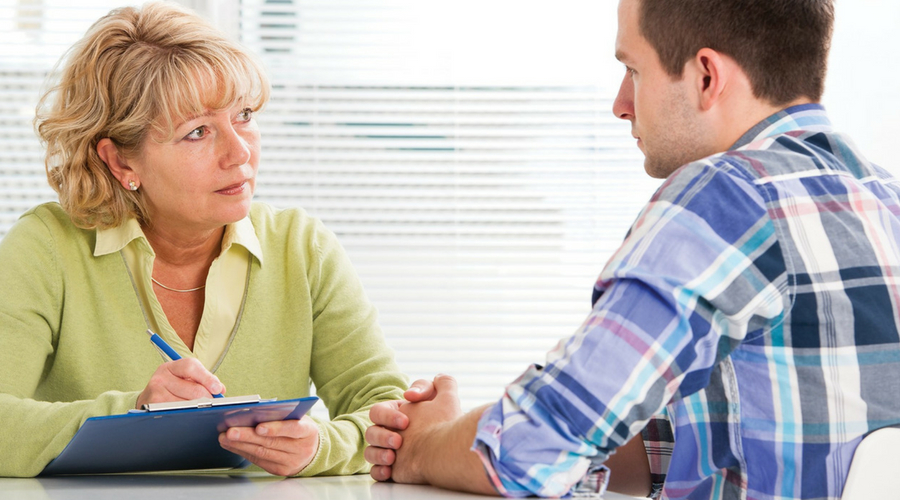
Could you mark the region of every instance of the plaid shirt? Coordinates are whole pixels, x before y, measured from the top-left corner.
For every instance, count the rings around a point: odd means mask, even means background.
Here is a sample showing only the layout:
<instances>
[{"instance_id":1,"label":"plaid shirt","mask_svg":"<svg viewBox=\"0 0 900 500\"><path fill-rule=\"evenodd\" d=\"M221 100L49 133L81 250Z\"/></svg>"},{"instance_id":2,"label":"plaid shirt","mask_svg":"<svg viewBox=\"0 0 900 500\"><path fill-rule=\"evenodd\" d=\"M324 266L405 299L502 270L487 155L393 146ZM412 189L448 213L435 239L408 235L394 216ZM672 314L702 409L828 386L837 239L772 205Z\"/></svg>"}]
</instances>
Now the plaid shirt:
<instances>
[{"instance_id":1,"label":"plaid shirt","mask_svg":"<svg viewBox=\"0 0 900 500\"><path fill-rule=\"evenodd\" d=\"M663 497L718 499L839 499L855 447L867 432L900 422L900 191L900 182L859 155L847 139L833 132L821 105L800 105L775 114L749 131L727 152L683 166L669 177L644 209L596 283L594 309L580 328L548 354L545 367L531 366L482 417L474 445L498 491L508 496L561 496L618 447L643 431L655 480L665 479ZM672 424L653 418L663 412ZM674 448L664 445L674 434Z\"/></svg>"}]
</instances>

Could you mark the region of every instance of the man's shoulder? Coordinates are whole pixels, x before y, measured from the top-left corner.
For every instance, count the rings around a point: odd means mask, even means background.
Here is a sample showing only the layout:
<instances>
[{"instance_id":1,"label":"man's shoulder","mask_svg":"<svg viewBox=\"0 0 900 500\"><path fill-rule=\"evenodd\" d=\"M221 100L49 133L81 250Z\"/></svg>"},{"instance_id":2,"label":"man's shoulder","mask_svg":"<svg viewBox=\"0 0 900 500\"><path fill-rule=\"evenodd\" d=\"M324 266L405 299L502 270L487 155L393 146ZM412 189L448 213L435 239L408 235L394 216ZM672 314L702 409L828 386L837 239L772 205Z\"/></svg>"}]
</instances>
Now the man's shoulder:
<instances>
[{"instance_id":1,"label":"man's shoulder","mask_svg":"<svg viewBox=\"0 0 900 500\"><path fill-rule=\"evenodd\" d=\"M795 177L842 176L864 179L875 176L889 179L893 177L883 169L871 163L859 150L851 139L845 135L834 131L810 130L799 129L758 139L739 148L715 155L732 164L741 165L749 176L769 182L776 178L787 176Z\"/></svg>"},{"instance_id":2,"label":"man's shoulder","mask_svg":"<svg viewBox=\"0 0 900 500\"><path fill-rule=\"evenodd\" d=\"M756 190L755 182L756 178L746 159L733 157L725 153L720 153L684 165L676 170L667 178L654 195L650 202L665 202L683 205L700 197L721 197L724 192L745 192L749 194Z\"/></svg>"},{"instance_id":3,"label":"man's shoulder","mask_svg":"<svg viewBox=\"0 0 900 500\"><path fill-rule=\"evenodd\" d=\"M834 185L858 182L875 182L894 185L894 189L900 188L897 179L886 170L868 161L845 135L831 132L797 130L763 138L738 148L709 156L682 166L668 178L658 194L668 197L679 197L684 190L716 189L730 185L755 190L762 186L780 182L789 182L805 179L832 177L839 180Z\"/></svg>"}]
</instances>

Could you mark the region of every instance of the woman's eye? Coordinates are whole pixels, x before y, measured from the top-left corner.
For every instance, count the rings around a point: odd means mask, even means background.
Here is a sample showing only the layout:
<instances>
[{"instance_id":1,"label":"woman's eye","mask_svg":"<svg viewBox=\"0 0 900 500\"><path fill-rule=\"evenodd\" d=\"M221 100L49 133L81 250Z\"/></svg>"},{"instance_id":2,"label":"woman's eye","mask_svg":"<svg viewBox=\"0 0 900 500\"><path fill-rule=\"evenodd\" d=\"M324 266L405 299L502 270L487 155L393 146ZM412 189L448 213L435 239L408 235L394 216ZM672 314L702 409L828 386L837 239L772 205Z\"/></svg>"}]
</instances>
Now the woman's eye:
<instances>
[{"instance_id":1,"label":"woman's eye","mask_svg":"<svg viewBox=\"0 0 900 500\"><path fill-rule=\"evenodd\" d=\"M191 140L195 140L200 139L206 135L206 130L205 126L201 126L191 131L185 138Z\"/></svg>"},{"instance_id":2,"label":"woman's eye","mask_svg":"<svg viewBox=\"0 0 900 500\"><path fill-rule=\"evenodd\" d=\"M238 115L238 120L244 122L248 121L252 118L253 110L250 108L245 108L239 112Z\"/></svg>"}]
</instances>

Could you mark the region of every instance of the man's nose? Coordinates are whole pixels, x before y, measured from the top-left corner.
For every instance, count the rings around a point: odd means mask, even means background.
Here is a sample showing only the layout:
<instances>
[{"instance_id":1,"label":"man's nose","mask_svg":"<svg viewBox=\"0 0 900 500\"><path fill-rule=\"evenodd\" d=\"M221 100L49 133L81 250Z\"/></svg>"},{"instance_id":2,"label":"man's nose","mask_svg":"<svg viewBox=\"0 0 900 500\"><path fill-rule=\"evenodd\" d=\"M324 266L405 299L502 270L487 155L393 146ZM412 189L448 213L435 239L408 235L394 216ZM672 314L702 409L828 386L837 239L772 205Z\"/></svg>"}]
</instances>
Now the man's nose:
<instances>
[{"instance_id":1,"label":"man's nose","mask_svg":"<svg viewBox=\"0 0 900 500\"><path fill-rule=\"evenodd\" d=\"M634 88L632 79L630 74L626 72L622 82L617 96L613 104L613 112L616 117L627 120L632 120L634 117L634 105L633 101L634 95Z\"/></svg>"}]
</instances>

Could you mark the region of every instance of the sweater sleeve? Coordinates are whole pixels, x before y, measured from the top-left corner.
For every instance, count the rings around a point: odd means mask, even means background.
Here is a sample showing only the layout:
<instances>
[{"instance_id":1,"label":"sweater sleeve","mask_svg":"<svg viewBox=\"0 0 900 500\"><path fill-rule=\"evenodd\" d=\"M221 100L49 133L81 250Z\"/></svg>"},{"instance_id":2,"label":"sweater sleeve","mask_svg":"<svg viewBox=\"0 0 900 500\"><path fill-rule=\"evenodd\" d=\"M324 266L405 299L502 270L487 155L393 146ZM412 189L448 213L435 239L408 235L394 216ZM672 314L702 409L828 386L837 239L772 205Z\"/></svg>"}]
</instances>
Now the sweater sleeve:
<instances>
[{"instance_id":1,"label":"sweater sleeve","mask_svg":"<svg viewBox=\"0 0 900 500\"><path fill-rule=\"evenodd\" d=\"M49 402L40 400L39 385L52 365L63 311L63 285L53 239L50 232L40 218L32 213L24 216L0 242L0 326L0 449L4 450L4 458L0 462L0 476L28 477L38 475L47 464L61 452L87 418L125 412L134 406L138 393L112 391L101 394L96 399L70 402Z\"/></svg>"},{"instance_id":2,"label":"sweater sleeve","mask_svg":"<svg viewBox=\"0 0 900 500\"><path fill-rule=\"evenodd\" d=\"M400 399L407 383L394 361L393 353L387 346L377 322L377 312L366 296L359 279L348 257L334 235L319 224L314 235L309 279L313 301L313 320L314 330L311 375L317 394L327 407L331 417L330 421L317 420L320 430L320 443L316 458L300 475L349 474L369 471L363 456L365 430L371 423L368 417L368 408L379 402Z\"/></svg>"}]
</instances>

